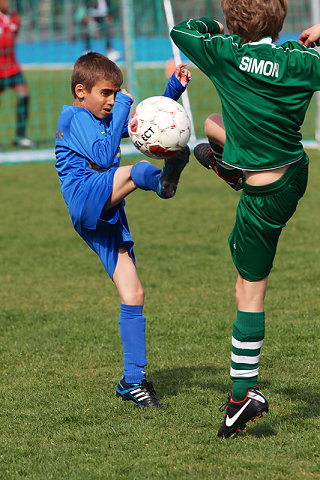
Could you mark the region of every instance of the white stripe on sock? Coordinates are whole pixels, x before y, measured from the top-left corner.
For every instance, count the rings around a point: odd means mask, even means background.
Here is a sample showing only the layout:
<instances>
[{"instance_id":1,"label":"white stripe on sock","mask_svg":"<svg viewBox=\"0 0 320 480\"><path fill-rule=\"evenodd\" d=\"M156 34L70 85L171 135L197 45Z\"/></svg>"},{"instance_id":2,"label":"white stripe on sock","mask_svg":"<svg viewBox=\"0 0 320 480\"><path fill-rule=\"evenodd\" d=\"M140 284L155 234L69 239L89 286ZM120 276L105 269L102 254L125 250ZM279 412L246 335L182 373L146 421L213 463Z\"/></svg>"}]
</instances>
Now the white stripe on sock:
<instances>
[{"instance_id":1,"label":"white stripe on sock","mask_svg":"<svg viewBox=\"0 0 320 480\"><path fill-rule=\"evenodd\" d=\"M235 348L242 349L248 349L250 350L262 348L261 347L263 343L263 340L262 340L258 342L241 342L236 339L233 336L232 338L232 344Z\"/></svg>"},{"instance_id":2,"label":"white stripe on sock","mask_svg":"<svg viewBox=\"0 0 320 480\"><path fill-rule=\"evenodd\" d=\"M233 369L231 366L230 371L230 376L235 377L241 378L243 377L247 377L249 378L258 375L259 369L259 367L255 369L251 370L239 370Z\"/></svg>"},{"instance_id":3,"label":"white stripe on sock","mask_svg":"<svg viewBox=\"0 0 320 480\"><path fill-rule=\"evenodd\" d=\"M253 364L255 364L259 362L259 359L260 355L249 357L251 356L242 356L231 353L231 360L236 363Z\"/></svg>"}]
</instances>

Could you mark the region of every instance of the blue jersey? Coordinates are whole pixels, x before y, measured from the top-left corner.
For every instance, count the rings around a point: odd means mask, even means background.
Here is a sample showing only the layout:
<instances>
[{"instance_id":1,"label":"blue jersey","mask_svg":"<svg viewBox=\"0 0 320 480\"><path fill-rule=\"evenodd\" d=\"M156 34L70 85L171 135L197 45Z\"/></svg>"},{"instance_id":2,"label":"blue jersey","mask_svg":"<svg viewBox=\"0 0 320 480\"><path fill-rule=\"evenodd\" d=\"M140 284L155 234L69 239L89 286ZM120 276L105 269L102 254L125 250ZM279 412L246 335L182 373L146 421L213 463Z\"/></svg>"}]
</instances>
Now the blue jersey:
<instances>
[{"instance_id":1,"label":"blue jersey","mask_svg":"<svg viewBox=\"0 0 320 480\"><path fill-rule=\"evenodd\" d=\"M75 229L80 233L82 228L95 229L103 208L108 198L107 193L111 194L113 174L111 179L109 174L103 173L109 171L119 166L120 156L119 146L122 136L127 136L127 129L128 115L132 101L127 95L118 92L113 111L105 120L96 119L87 109L70 105L64 105L58 123L56 135L56 165L61 186L61 191L68 208ZM111 221L117 221L120 204Z\"/></svg>"},{"instance_id":2,"label":"blue jersey","mask_svg":"<svg viewBox=\"0 0 320 480\"><path fill-rule=\"evenodd\" d=\"M116 97L112 113L102 120L97 118L84 108L71 105L64 105L58 121L55 146L56 166L63 196L68 208L74 228L99 256L106 269L111 277L115 268L119 247L125 243L129 246L130 254L134 261L133 244L124 210L125 201L104 212L105 205L112 192L114 175L120 164L121 155L120 148L121 139L128 136L128 124L130 108L132 101L130 97L119 92ZM163 95L177 100L185 89L173 74Z\"/></svg>"},{"instance_id":3,"label":"blue jersey","mask_svg":"<svg viewBox=\"0 0 320 480\"><path fill-rule=\"evenodd\" d=\"M119 217L119 209L123 208L124 202L110 211L107 216L101 217L102 210L112 191L114 170L119 166L121 156L120 149L120 142L123 137L128 137L128 123L130 107L132 102L131 98L124 94L118 92L112 113L104 120L97 119L87 109L70 105L64 105L57 126L55 147L56 161L56 166L61 186L61 191L68 208L75 229L80 233L82 228L95 229L99 220L115 223ZM185 89L173 74L163 95L177 100Z\"/></svg>"}]
</instances>

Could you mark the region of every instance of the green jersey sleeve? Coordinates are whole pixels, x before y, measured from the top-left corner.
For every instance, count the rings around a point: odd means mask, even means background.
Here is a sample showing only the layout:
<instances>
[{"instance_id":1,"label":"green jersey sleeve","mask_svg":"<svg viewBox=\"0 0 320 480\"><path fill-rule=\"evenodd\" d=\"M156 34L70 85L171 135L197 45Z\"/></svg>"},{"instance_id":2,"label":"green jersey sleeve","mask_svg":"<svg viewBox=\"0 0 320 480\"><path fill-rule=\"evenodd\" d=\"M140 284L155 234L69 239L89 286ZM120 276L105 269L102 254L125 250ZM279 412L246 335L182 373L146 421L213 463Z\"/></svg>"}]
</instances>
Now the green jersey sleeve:
<instances>
[{"instance_id":1,"label":"green jersey sleeve","mask_svg":"<svg viewBox=\"0 0 320 480\"><path fill-rule=\"evenodd\" d=\"M284 55L287 59L287 68L291 73L294 80L298 85L303 84L305 89L312 91L320 91L320 54L315 48L307 48L296 41L289 41L281 45L282 50L284 51Z\"/></svg>"},{"instance_id":2,"label":"green jersey sleeve","mask_svg":"<svg viewBox=\"0 0 320 480\"><path fill-rule=\"evenodd\" d=\"M196 65L203 71L205 72L213 66L215 58L223 40L223 36L220 33L220 27L217 22L209 18L203 17L197 19L190 19L175 26L172 30L170 34L173 41L184 54ZM213 38L216 40L213 42Z\"/></svg>"},{"instance_id":3,"label":"green jersey sleeve","mask_svg":"<svg viewBox=\"0 0 320 480\"><path fill-rule=\"evenodd\" d=\"M309 49L292 40L281 45L274 44L271 37L264 37L255 42L243 43L238 35L225 35L220 33L220 25L213 20L203 17L199 19L188 20L175 26L171 32L172 39L178 47L213 83L221 101L223 119L226 131L226 141L222 160L231 165L247 170L265 170L280 167L298 160L303 154L302 138L300 128L304 120L306 112L314 92L320 89L320 54L314 49Z\"/></svg>"}]
</instances>

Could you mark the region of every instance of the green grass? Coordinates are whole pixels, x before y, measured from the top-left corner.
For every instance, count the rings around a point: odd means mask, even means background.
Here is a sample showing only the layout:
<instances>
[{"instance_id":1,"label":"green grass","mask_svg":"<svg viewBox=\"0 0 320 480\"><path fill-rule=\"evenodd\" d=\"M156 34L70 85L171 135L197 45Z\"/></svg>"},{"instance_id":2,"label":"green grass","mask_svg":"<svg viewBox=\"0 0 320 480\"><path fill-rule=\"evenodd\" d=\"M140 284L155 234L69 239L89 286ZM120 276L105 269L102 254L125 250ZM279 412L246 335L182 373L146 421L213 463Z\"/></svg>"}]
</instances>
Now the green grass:
<instances>
[{"instance_id":1,"label":"green grass","mask_svg":"<svg viewBox=\"0 0 320 480\"><path fill-rule=\"evenodd\" d=\"M138 272L146 291L148 377L154 382L158 396L165 406L163 411L145 411L115 398L115 386L122 373L122 349L118 329L119 300L114 286L105 273L98 259L74 232L59 190L58 180L53 163L1 166L1 304L0 475L0 479L72 479L77 480L154 478L159 479L254 479L295 480L320 478L319 445L319 315L320 311L319 226L319 197L320 153L310 150L311 161L309 186L300 206L282 234L266 300L267 329L261 357L260 387L270 401L270 413L255 424L250 424L242 436L234 440L219 440L216 432L224 415L218 411L229 390L230 339L235 315L234 286L236 274L228 249L227 238L232 228L238 195L193 160L185 170L176 198L163 202L150 192L136 191L127 201L127 213L134 240Z\"/></svg>"},{"instance_id":2,"label":"green grass","mask_svg":"<svg viewBox=\"0 0 320 480\"><path fill-rule=\"evenodd\" d=\"M30 92L30 118L28 124L28 136L34 140L40 148L46 148L53 147L56 127L62 106L73 102L70 87L71 70L30 70L25 72ZM205 118L213 112L221 112L220 100L210 80L206 77L196 68L191 68L193 79L188 89L196 133L199 138L203 137L203 127ZM1 97L2 107L0 113L0 128L1 144L7 149L12 148L12 141L15 135L16 117L16 97L12 91L6 91ZM154 95L159 95L163 93L168 80L165 75L164 69L137 70L137 81L139 97L136 101ZM315 133L316 101L312 100L302 129L303 139L308 140L314 140ZM122 87L127 88L126 78Z\"/></svg>"}]
</instances>

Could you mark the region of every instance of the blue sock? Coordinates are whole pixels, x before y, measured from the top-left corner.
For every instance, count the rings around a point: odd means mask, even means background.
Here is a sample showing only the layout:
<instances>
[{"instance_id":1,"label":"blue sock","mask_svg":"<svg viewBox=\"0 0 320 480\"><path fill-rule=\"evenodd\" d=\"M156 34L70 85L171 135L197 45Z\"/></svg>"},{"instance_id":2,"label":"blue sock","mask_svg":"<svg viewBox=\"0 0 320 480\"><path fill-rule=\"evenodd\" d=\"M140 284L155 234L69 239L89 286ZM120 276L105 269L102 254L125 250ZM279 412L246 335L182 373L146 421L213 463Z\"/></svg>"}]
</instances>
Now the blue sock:
<instances>
[{"instance_id":1,"label":"blue sock","mask_svg":"<svg viewBox=\"0 0 320 480\"><path fill-rule=\"evenodd\" d=\"M140 383L145 377L144 367L147 365L146 356L145 333L146 319L143 315L143 305L128 305L120 303L120 314L119 318L120 332L123 346L124 358L124 378L127 383Z\"/></svg>"},{"instance_id":2,"label":"blue sock","mask_svg":"<svg viewBox=\"0 0 320 480\"><path fill-rule=\"evenodd\" d=\"M145 161L141 161L134 165L131 170L131 177L133 181L137 187L143 190L151 190L157 193L157 189L159 181L161 170L157 168L149 162Z\"/></svg>"}]
</instances>

